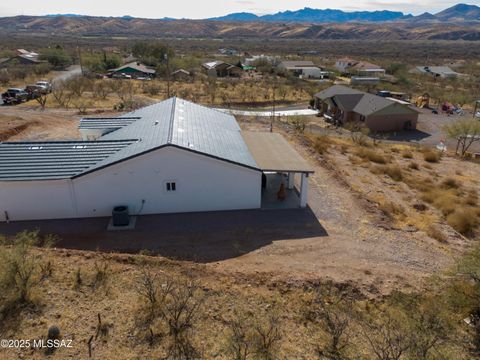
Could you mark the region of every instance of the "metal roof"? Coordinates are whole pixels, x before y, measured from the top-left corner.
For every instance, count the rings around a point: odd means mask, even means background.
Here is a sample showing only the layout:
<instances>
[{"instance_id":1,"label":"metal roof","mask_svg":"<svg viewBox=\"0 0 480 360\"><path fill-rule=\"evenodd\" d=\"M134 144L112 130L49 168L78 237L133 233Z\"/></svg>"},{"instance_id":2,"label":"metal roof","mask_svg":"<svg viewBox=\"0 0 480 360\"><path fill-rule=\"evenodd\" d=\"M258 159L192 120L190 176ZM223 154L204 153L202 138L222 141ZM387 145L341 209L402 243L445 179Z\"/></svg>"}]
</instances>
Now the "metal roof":
<instances>
[{"instance_id":1,"label":"metal roof","mask_svg":"<svg viewBox=\"0 0 480 360\"><path fill-rule=\"evenodd\" d=\"M240 128L233 116L225 113L178 98L172 98L137 110L120 117L110 119L102 118L89 118L83 119L80 127L84 129L114 129L96 141L77 141L0 143L0 181L49 180L75 178L166 146L171 146L256 170L281 170L309 172L305 162L279 134L249 135L244 139ZM271 160L268 166L264 163L265 156ZM258 155L264 151L266 155ZM256 163L260 159L262 164Z\"/></svg>"},{"instance_id":2,"label":"metal roof","mask_svg":"<svg viewBox=\"0 0 480 360\"><path fill-rule=\"evenodd\" d=\"M243 137L255 159L259 167L263 171L299 172L308 173L314 173L313 169L295 150L285 139L284 137L277 133L255 132L249 132L247 131L242 133Z\"/></svg>"},{"instance_id":3,"label":"metal roof","mask_svg":"<svg viewBox=\"0 0 480 360\"><path fill-rule=\"evenodd\" d=\"M103 117L101 118L82 118L80 122L79 129L96 129L115 130L127 126L131 124L141 117L125 117L111 118Z\"/></svg>"},{"instance_id":4,"label":"metal roof","mask_svg":"<svg viewBox=\"0 0 480 360\"><path fill-rule=\"evenodd\" d=\"M107 71L112 72L120 72L125 69L127 68L131 68L139 72L141 72L149 74L154 74L157 72L153 69L149 68L143 64L142 64L135 61L130 63L129 63L114 69L110 69Z\"/></svg>"},{"instance_id":5,"label":"metal roof","mask_svg":"<svg viewBox=\"0 0 480 360\"><path fill-rule=\"evenodd\" d=\"M172 98L156 104L137 110L125 115L125 117L139 117L140 119L125 127L121 128L102 137L101 140L117 140L127 138L137 138L142 140L124 149L114 156L114 161L138 155L166 145L174 146L248 167L257 169L255 161L249 151L241 135L239 126L233 116L225 113L178 98Z\"/></svg>"},{"instance_id":6,"label":"metal roof","mask_svg":"<svg viewBox=\"0 0 480 360\"><path fill-rule=\"evenodd\" d=\"M137 140L115 140L113 141L74 141L42 142L10 142L0 143L0 181L50 180L69 178L73 177L88 170L109 157L135 142Z\"/></svg>"}]
</instances>

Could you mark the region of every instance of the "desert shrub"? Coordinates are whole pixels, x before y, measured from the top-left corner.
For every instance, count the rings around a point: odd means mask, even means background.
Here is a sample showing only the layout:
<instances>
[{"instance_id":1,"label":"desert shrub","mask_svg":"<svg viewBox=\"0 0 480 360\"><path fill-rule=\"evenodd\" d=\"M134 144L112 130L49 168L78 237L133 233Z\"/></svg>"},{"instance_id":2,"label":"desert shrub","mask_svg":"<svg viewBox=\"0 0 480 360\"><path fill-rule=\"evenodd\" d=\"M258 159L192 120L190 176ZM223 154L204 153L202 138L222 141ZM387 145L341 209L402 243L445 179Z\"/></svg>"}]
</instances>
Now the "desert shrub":
<instances>
[{"instance_id":1,"label":"desert shrub","mask_svg":"<svg viewBox=\"0 0 480 360\"><path fill-rule=\"evenodd\" d=\"M408 151L406 151L402 153L402 157L406 159L412 159L413 157L413 156L412 152Z\"/></svg>"},{"instance_id":2,"label":"desert shrub","mask_svg":"<svg viewBox=\"0 0 480 360\"><path fill-rule=\"evenodd\" d=\"M305 130L307 123L307 119L304 118L306 117L300 116L293 116L290 120L291 125L292 125L294 130L300 133L303 133Z\"/></svg>"},{"instance_id":3,"label":"desert shrub","mask_svg":"<svg viewBox=\"0 0 480 360\"><path fill-rule=\"evenodd\" d=\"M24 231L19 233L9 242L5 239L2 240L2 246L0 253L0 318L7 317L12 305L19 306L33 303L32 294L42 280L42 264L41 257L32 251L32 247L39 244L40 240L38 231Z\"/></svg>"},{"instance_id":4,"label":"desert shrub","mask_svg":"<svg viewBox=\"0 0 480 360\"><path fill-rule=\"evenodd\" d=\"M143 92L151 96L157 96L162 91L162 87L154 81L150 81L152 82L145 83L143 87Z\"/></svg>"},{"instance_id":5,"label":"desert shrub","mask_svg":"<svg viewBox=\"0 0 480 360\"><path fill-rule=\"evenodd\" d=\"M429 227L428 225L426 232L428 236L439 241L440 242L444 243L447 242L447 238L444 233L443 233L434 225L430 225Z\"/></svg>"},{"instance_id":6,"label":"desert shrub","mask_svg":"<svg viewBox=\"0 0 480 360\"><path fill-rule=\"evenodd\" d=\"M377 174L383 174L389 176L392 180L397 181L402 181L403 179L403 174L402 170L399 166L393 165L389 165L391 166L376 166L372 168L371 167L371 172Z\"/></svg>"},{"instance_id":7,"label":"desert shrub","mask_svg":"<svg viewBox=\"0 0 480 360\"><path fill-rule=\"evenodd\" d=\"M377 151L365 148L359 148L356 153L360 158L368 160L374 163L381 164L386 164L388 161L388 159Z\"/></svg>"},{"instance_id":8,"label":"desert shrub","mask_svg":"<svg viewBox=\"0 0 480 360\"><path fill-rule=\"evenodd\" d=\"M228 329L224 349L225 353L231 358L235 360L248 360L253 351L253 318L244 312L235 311L234 318L226 322Z\"/></svg>"},{"instance_id":9,"label":"desert shrub","mask_svg":"<svg viewBox=\"0 0 480 360\"><path fill-rule=\"evenodd\" d=\"M456 189L460 187L460 183L456 180L453 178L449 177L442 181L442 187L449 189Z\"/></svg>"},{"instance_id":10,"label":"desert shrub","mask_svg":"<svg viewBox=\"0 0 480 360\"><path fill-rule=\"evenodd\" d=\"M325 135L323 136L319 136L314 138L313 143L312 145L316 152L320 154L322 154L327 153L331 143L330 139L326 136Z\"/></svg>"},{"instance_id":11,"label":"desert shrub","mask_svg":"<svg viewBox=\"0 0 480 360\"><path fill-rule=\"evenodd\" d=\"M353 142L359 145L363 146L367 145L367 143L369 131L368 127L366 127L364 123L360 122L349 122L345 125L345 129L346 129L351 132L350 133L351 138Z\"/></svg>"},{"instance_id":12,"label":"desert shrub","mask_svg":"<svg viewBox=\"0 0 480 360\"><path fill-rule=\"evenodd\" d=\"M410 162L408 167L413 170L419 170L419 165L415 162Z\"/></svg>"},{"instance_id":13,"label":"desert shrub","mask_svg":"<svg viewBox=\"0 0 480 360\"><path fill-rule=\"evenodd\" d=\"M448 224L453 228L460 233L464 235L470 235L479 224L479 218L477 213L471 208L456 210L449 214L446 219Z\"/></svg>"},{"instance_id":14,"label":"desert shrub","mask_svg":"<svg viewBox=\"0 0 480 360\"><path fill-rule=\"evenodd\" d=\"M404 216L405 214L405 210L402 206L391 201L381 201L378 206L381 211L386 215L393 218L393 217L398 216Z\"/></svg>"},{"instance_id":15,"label":"desert shrub","mask_svg":"<svg viewBox=\"0 0 480 360\"><path fill-rule=\"evenodd\" d=\"M277 314L271 313L263 318L257 318L254 328L253 345L254 351L256 358L264 360L271 360L278 359L279 346L282 338L280 327L280 320Z\"/></svg>"},{"instance_id":16,"label":"desert shrub","mask_svg":"<svg viewBox=\"0 0 480 360\"><path fill-rule=\"evenodd\" d=\"M361 322L361 334L365 340L366 344L370 350L373 359L383 360L402 359L411 348L412 344L412 335L405 325L407 323L405 315L389 309L370 314Z\"/></svg>"},{"instance_id":17,"label":"desert shrub","mask_svg":"<svg viewBox=\"0 0 480 360\"><path fill-rule=\"evenodd\" d=\"M453 213L458 205L458 199L456 195L452 191L444 190L439 188L431 187L420 196L422 200L433 205L442 212L443 215L446 216Z\"/></svg>"},{"instance_id":18,"label":"desert shrub","mask_svg":"<svg viewBox=\"0 0 480 360\"><path fill-rule=\"evenodd\" d=\"M92 286L95 289L102 287L105 287L108 283L111 274L109 265L107 261L105 260L101 260L103 261L96 261L94 264L94 276Z\"/></svg>"},{"instance_id":19,"label":"desert shrub","mask_svg":"<svg viewBox=\"0 0 480 360\"><path fill-rule=\"evenodd\" d=\"M441 157L441 153L437 151L431 150L425 150L423 154L424 160L427 162L432 163L436 163L440 161Z\"/></svg>"},{"instance_id":20,"label":"desert shrub","mask_svg":"<svg viewBox=\"0 0 480 360\"><path fill-rule=\"evenodd\" d=\"M306 301L303 312L307 328L311 336L314 351L317 358L322 359L348 359L354 346L352 339L353 308L353 303L348 297L341 293L332 286L327 285L320 288L313 294L312 299Z\"/></svg>"}]
</instances>

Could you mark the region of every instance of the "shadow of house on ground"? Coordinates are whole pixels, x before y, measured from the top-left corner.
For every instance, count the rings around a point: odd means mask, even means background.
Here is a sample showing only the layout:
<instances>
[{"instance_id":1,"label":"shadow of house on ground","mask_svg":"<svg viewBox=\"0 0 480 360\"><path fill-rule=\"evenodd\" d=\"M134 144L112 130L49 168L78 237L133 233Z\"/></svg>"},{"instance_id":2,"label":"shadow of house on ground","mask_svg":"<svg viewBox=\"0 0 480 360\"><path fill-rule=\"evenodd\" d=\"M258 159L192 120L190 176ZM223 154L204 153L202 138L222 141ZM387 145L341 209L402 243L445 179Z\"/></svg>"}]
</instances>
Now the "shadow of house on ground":
<instances>
[{"instance_id":1,"label":"shadow of house on ground","mask_svg":"<svg viewBox=\"0 0 480 360\"><path fill-rule=\"evenodd\" d=\"M428 138L432 136L432 135L426 132L416 129L418 130L412 130L400 131L395 133L391 133L385 138L386 140L395 141L421 141Z\"/></svg>"},{"instance_id":2,"label":"shadow of house on ground","mask_svg":"<svg viewBox=\"0 0 480 360\"><path fill-rule=\"evenodd\" d=\"M329 236L310 208L302 209L262 210L247 210L151 215L138 216L134 230L116 231L107 231L109 218L99 218L12 222L0 224L0 233L10 236L26 229L30 230L39 229L42 234L57 234L61 240L57 243L57 247L71 249L134 253L144 250L172 259L197 261L203 263L213 262L237 257L270 244L276 240L285 240Z\"/></svg>"}]
</instances>

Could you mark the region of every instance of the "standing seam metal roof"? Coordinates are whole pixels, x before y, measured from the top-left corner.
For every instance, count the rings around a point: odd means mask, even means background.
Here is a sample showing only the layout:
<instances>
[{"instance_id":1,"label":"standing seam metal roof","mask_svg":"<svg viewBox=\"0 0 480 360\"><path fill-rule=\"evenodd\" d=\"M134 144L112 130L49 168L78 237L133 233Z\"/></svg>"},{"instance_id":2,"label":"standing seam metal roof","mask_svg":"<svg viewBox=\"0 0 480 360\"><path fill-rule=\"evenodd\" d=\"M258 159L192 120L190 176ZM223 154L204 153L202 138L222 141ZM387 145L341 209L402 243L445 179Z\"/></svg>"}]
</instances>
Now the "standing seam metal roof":
<instances>
[{"instance_id":1,"label":"standing seam metal roof","mask_svg":"<svg viewBox=\"0 0 480 360\"><path fill-rule=\"evenodd\" d=\"M21 142L0 143L0 181L52 180L70 178L87 171L106 159L137 141L134 139L130 140L125 139L121 140L97 141Z\"/></svg>"}]
</instances>

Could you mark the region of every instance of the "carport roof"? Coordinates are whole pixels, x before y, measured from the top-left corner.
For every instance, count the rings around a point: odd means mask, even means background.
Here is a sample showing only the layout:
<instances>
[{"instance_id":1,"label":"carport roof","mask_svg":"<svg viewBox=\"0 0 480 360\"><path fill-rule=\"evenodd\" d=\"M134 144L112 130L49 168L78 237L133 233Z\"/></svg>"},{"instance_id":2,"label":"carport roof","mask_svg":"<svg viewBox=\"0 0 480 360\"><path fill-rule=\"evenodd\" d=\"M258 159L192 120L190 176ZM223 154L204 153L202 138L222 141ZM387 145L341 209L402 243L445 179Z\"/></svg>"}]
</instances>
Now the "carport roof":
<instances>
[{"instance_id":1,"label":"carport roof","mask_svg":"<svg viewBox=\"0 0 480 360\"><path fill-rule=\"evenodd\" d=\"M294 172L309 173L314 173L313 169L298 153L287 141L284 137L277 133L253 132L244 131L242 135L247 145L257 164L258 168L264 171Z\"/></svg>"}]
</instances>

